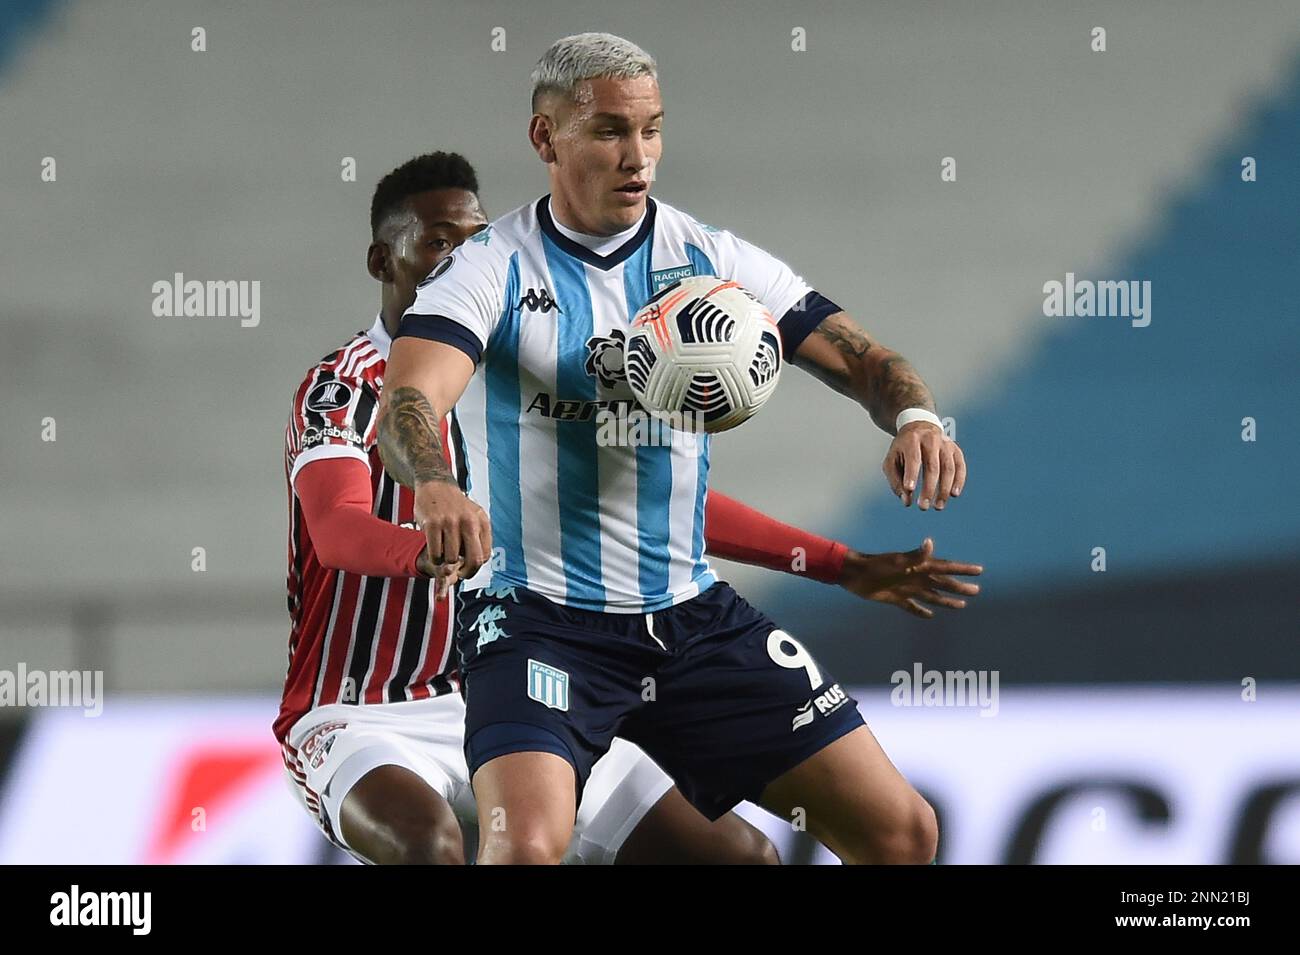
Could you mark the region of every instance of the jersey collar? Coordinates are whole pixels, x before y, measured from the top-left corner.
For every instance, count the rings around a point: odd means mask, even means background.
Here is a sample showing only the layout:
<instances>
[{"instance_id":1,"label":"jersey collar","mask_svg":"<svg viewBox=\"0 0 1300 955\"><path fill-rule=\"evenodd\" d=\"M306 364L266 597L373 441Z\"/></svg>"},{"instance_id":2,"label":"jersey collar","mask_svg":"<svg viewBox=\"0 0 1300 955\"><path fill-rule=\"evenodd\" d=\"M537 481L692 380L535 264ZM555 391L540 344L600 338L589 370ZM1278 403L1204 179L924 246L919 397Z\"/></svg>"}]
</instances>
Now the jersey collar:
<instances>
[{"instance_id":1,"label":"jersey collar","mask_svg":"<svg viewBox=\"0 0 1300 955\"><path fill-rule=\"evenodd\" d=\"M608 255L600 255L565 236L555 225L549 210L549 194L536 201L536 213L542 233L562 251L571 256L602 270L608 270L620 264L636 252L652 233L656 216L656 204L653 198L647 197L647 208L640 227L634 235Z\"/></svg>"},{"instance_id":2,"label":"jersey collar","mask_svg":"<svg viewBox=\"0 0 1300 955\"><path fill-rule=\"evenodd\" d=\"M383 320L382 310L366 334L369 339L386 362L388 357L392 342L391 336L387 333Z\"/></svg>"}]
</instances>

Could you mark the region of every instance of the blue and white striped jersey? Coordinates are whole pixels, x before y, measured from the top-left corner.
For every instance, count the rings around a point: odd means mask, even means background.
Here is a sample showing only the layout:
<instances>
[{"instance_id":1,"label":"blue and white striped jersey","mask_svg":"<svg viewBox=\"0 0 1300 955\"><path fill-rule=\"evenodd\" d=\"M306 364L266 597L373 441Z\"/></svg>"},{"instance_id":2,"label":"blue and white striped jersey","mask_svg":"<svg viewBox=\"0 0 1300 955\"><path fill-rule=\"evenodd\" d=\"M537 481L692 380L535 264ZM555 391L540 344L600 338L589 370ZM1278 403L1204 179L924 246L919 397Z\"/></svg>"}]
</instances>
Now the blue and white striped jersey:
<instances>
[{"instance_id":1,"label":"blue and white striped jersey","mask_svg":"<svg viewBox=\"0 0 1300 955\"><path fill-rule=\"evenodd\" d=\"M787 357L825 316L837 310L780 261L730 233L706 226L667 204L650 199L639 227L623 244L602 256L565 235L550 217L548 196L499 218L439 263L420 287L398 333L446 342L463 349L479 366L454 413L453 439L463 441L468 493L491 516L494 557L465 588L521 586L564 605L605 612L651 612L692 598L717 580L704 554L704 510L709 462L709 437L671 433L672 440L608 441L610 419L637 407L622 371L621 347L631 320L655 292L686 276L708 274L739 282L778 317Z\"/></svg>"}]
</instances>

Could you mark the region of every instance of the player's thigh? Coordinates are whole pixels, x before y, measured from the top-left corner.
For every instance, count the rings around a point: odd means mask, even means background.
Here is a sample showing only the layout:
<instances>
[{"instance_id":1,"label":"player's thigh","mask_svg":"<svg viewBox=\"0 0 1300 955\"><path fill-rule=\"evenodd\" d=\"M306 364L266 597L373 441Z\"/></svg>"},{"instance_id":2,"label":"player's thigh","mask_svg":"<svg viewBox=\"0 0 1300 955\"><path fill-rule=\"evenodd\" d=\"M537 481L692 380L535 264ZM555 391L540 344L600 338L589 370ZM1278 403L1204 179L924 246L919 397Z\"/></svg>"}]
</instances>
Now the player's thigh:
<instances>
[{"instance_id":1,"label":"player's thigh","mask_svg":"<svg viewBox=\"0 0 1300 955\"><path fill-rule=\"evenodd\" d=\"M607 752L614 728L628 710L639 705L646 650L632 639L635 621L624 615L586 614L559 606L522 588L496 588L463 596L458 617L458 637L466 699L465 752L478 806L481 861L559 861L570 843L577 803L597 760Z\"/></svg>"},{"instance_id":2,"label":"player's thigh","mask_svg":"<svg viewBox=\"0 0 1300 955\"><path fill-rule=\"evenodd\" d=\"M577 864L613 864L630 836L672 787L672 779L638 747L617 737L612 741L608 752L595 763L581 797L573 838L566 861Z\"/></svg>"},{"instance_id":3,"label":"player's thigh","mask_svg":"<svg viewBox=\"0 0 1300 955\"><path fill-rule=\"evenodd\" d=\"M514 751L487 761L476 770L472 780L479 820L479 844L478 863L483 864L556 864L562 861L573 832L576 803L576 778L571 762L551 752Z\"/></svg>"},{"instance_id":4,"label":"player's thigh","mask_svg":"<svg viewBox=\"0 0 1300 955\"><path fill-rule=\"evenodd\" d=\"M463 753L463 703L454 694L427 700L367 706L330 705L308 712L291 730L286 749L288 767L307 807L329 839L365 862L454 861L460 834L452 831L455 820L447 804L469 792ZM358 836L365 844L352 844L350 836ZM388 794L389 783L398 788ZM359 798L350 798L361 787Z\"/></svg>"},{"instance_id":5,"label":"player's thigh","mask_svg":"<svg viewBox=\"0 0 1300 955\"><path fill-rule=\"evenodd\" d=\"M932 809L894 766L867 726L863 725L834 741L769 783L760 797L761 806L786 821L805 825L810 833L846 862L877 863L924 863L933 860L937 842L937 827Z\"/></svg>"},{"instance_id":6,"label":"player's thigh","mask_svg":"<svg viewBox=\"0 0 1300 955\"><path fill-rule=\"evenodd\" d=\"M640 745L670 774L685 797L708 819L718 819L744 800L755 801L772 781L864 723L852 700L796 639L748 604L724 584L693 600L655 615L658 630L682 648L669 666L659 669L656 700L625 721L620 733Z\"/></svg>"},{"instance_id":7,"label":"player's thigh","mask_svg":"<svg viewBox=\"0 0 1300 955\"><path fill-rule=\"evenodd\" d=\"M460 825L448 800L412 769L390 763L373 768L352 786L343 800L339 812L339 830L345 842L355 853L376 864L429 864L462 865L465 859Z\"/></svg>"},{"instance_id":8,"label":"player's thigh","mask_svg":"<svg viewBox=\"0 0 1300 955\"><path fill-rule=\"evenodd\" d=\"M565 682L575 670L571 662L544 642L512 637L499 648L475 656L473 668L465 674L467 701L465 755L477 808L480 862L524 863L561 861L573 831L578 796L603 743L589 736L583 703Z\"/></svg>"},{"instance_id":9,"label":"player's thigh","mask_svg":"<svg viewBox=\"0 0 1300 955\"><path fill-rule=\"evenodd\" d=\"M581 864L762 864L778 861L775 850L763 834L731 812L714 822L707 819L674 788L670 777L638 747L623 739L614 739L607 754L595 764L582 798L574 838L566 861Z\"/></svg>"},{"instance_id":10,"label":"player's thigh","mask_svg":"<svg viewBox=\"0 0 1300 955\"><path fill-rule=\"evenodd\" d=\"M780 864L780 858L774 846L764 834L734 812L729 812L714 821L707 820L675 787L666 792L640 821L620 847L616 859L618 865L656 864L675 865L757 865Z\"/></svg>"}]
</instances>

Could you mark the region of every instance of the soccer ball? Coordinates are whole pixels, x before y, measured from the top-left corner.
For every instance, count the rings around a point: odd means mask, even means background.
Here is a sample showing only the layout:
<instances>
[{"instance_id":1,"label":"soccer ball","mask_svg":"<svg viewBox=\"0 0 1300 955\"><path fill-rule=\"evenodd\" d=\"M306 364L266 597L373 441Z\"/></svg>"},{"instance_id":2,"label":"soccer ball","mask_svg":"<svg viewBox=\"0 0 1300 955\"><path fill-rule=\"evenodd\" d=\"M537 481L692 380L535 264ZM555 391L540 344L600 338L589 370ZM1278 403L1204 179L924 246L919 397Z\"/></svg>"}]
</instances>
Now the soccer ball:
<instances>
[{"instance_id":1,"label":"soccer ball","mask_svg":"<svg viewBox=\"0 0 1300 955\"><path fill-rule=\"evenodd\" d=\"M647 411L679 430L715 433L734 428L755 414L775 391L782 363L780 335L771 313L749 292L736 283L711 276L691 276L659 291L633 318L624 351L625 378L638 401Z\"/></svg>"}]
</instances>

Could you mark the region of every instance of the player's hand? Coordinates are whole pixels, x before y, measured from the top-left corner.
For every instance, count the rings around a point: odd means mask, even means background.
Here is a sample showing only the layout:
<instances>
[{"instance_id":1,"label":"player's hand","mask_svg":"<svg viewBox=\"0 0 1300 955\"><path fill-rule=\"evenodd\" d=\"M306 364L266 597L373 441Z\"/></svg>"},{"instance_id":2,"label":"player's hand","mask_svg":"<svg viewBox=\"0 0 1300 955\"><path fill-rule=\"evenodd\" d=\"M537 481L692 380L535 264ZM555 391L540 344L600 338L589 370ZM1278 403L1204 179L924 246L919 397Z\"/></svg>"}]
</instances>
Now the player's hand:
<instances>
[{"instance_id":1,"label":"player's hand","mask_svg":"<svg viewBox=\"0 0 1300 955\"><path fill-rule=\"evenodd\" d=\"M421 570L435 579L435 599L441 599L457 581L471 578L489 558L492 550L490 522L485 512L465 495L455 483L442 481L433 481L418 485L415 492L415 518L426 537L426 548L419 560Z\"/></svg>"},{"instance_id":2,"label":"player's hand","mask_svg":"<svg viewBox=\"0 0 1300 955\"><path fill-rule=\"evenodd\" d=\"M864 599L892 604L924 619L932 618L934 612L923 604L960 609L966 607L966 601L950 594L973 596L980 591L979 584L958 580L949 575L976 576L982 574L983 566L933 558L934 540L926 538L918 549L905 553L865 554L852 551L846 556L838 585Z\"/></svg>"},{"instance_id":3,"label":"player's hand","mask_svg":"<svg viewBox=\"0 0 1300 955\"><path fill-rule=\"evenodd\" d=\"M445 597L459 577L459 563L434 563L429 556L429 550L427 543L417 559L417 570L426 577L435 581L434 601L440 600Z\"/></svg>"},{"instance_id":4,"label":"player's hand","mask_svg":"<svg viewBox=\"0 0 1300 955\"><path fill-rule=\"evenodd\" d=\"M918 421L906 424L894 439L885 457L882 469L895 495L901 498L905 506L910 506L915 496L919 501L920 510L927 510L932 503L937 510L942 510L951 496L959 496L965 484L967 472L964 456L956 441L945 436L942 429L930 422ZM924 478L920 493L916 493L918 480L923 469Z\"/></svg>"}]
</instances>

